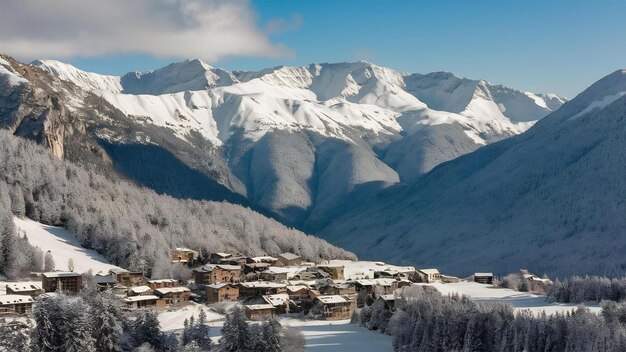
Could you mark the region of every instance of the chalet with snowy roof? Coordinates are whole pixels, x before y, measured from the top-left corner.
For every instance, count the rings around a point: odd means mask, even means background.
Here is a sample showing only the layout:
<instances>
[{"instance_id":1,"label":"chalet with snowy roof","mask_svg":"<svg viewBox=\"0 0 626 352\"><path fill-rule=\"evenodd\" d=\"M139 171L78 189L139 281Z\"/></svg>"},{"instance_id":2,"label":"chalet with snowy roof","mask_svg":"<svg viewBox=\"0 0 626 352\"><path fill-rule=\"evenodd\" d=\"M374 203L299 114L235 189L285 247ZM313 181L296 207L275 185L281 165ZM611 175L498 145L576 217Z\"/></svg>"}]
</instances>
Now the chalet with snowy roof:
<instances>
[{"instance_id":1,"label":"chalet with snowy roof","mask_svg":"<svg viewBox=\"0 0 626 352\"><path fill-rule=\"evenodd\" d=\"M283 294L267 295L262 296L263 300L268 304L272 305L275 309L275 314L287 314L287 313L300 311L299 307L292 301L287 293L281 293Z\"/></svg>"},{"instance_id":2,"label":"chalet with snowy roof","mask_svg":"<svg viewBox=\"0 0 626 352\"><path fill-rule=\"evenodd\" d=\"M143 286L138 286L132 287L128 289L128 296L143 296L154 295L154 290L150 287L146 285L141 285Z\"/></svg>"},{"instance_id":3,"label":"chalet with snowy roof","mask_svg":"<svg viewBox=\"0 0 626 352\"><path fill-rule=\"evenodd\" d=\"M301 264L302 262L302 257L298 255L291 253L287 252L280 254L277 258L278 262L276 263L285 266L297 266Z\"/></svg>"},{"instance_id":4,"label":"chalet with snowy roof","mask_svg":"<svg viewBox=\"0 0 626 352\"><path fill-rule=\"evenodd\" d=\"M342 296L336 295L322 295L315 298L315 309L321 313L320 318L324 320L339 320L350 319L353 311L353 305L351 301Z\"/></svg>"},{"instance_id":5,"label":"chalet with snowy roof","mask_svg":"<svg viewBox=\"0 0 626 352\"><path fill-rule=\"evenodd\" d=\"M480 283L483 284L489 284L489 285L493 284L493 280L494 276L492 273L484 273L476 272L478 273L474 273L473 278L474 282Z\"/></svg>"},{"instance_id":6,"label":"chalet with snowy roof","mask_svg":"<svg viewBox=\"0 0 626 352\"><path fill-rule=\"evenodd\" d=\"M237 266L243 267L247 262L247 257L240 255L233 256L228 258L224 260L222 260L220 264L232 265Z\"/></svg>"},{"instance_id":7,"label":"chalet with snowy roof","mask_svg":"<svg viewBox=\"0 0 626 352\"><path fill-rule=\"evenodd\" d=\"M344 283L340 283L338 284L334 284L326 286L320 289L321 292L326 295L332 295L351 296L355 296L356 298L357 293L355 285Z\"/></svg>"},{"instance_id":8,"label":"chalet with snowy roof","mask_svg":"<svg viewBox=\"0 0 626 352\"><path fill-rule=\"evenodd\" d=\"M148 280L147 285L148 286L154 290L155 289L171 287L176 287L180 286L178 280L172 279L156 279L154 280Z\"/></svg>"},{"instance_id":9,"label":"chalet with snowy roof","mask_svg":"<svg viewBox=\"0 0 626 352\"><path fill-rule=\"evenodd\" d=\"M168 288L162 288L154 290L154 294L158 297L163 300L169 305L174 305L183 304L188 302L191 295L191 290L186 287L170 287Z\"/></svg>"},{"instance_id":10,"label":"chalet with snowy roof","mask_svg":"<svg viewBox=\"0 0 626 352\"><path fill-rule=\"evenodd\" d=\"M260 273L259 276L260 279L266 281L279 282L283 282L288 280L293 274L293 270L289 270L292 268L275 267L271 267L266 270Z\"/></svg>"},{"instance_id":11,"label":"chalet with snowy roof","mask_svg":"<svg viewBox=\"0 0 626 352\"><path fill-rule=\"evenodd\" d=\"M329 274L330 276L333 280L344 280L344 266L340 265L318 265L317 268Z\"/></svg>"},{"instance_id":12,"label":"chalet with snowy roof","mask_svg":"<svg viewBox=\"0 0 626 352\"><path fill-rule=\"evenodd\" d=\"M239 297L239 288L234 285L226 283L218 283L214 284L210 284L206 286L207 290L207 301L209 304L213 303L230 302L234 302L238 301Z\"/></svg>"},{"instance_id":13,"label":"chalet with snowy roof","mask_svg":"<svg viewBox=\"0 0 626 352\"><path fill-rule=\"evenodd\" d=\"M6 286L5 291L7 295L24 295L28 296L35 297L45 292L39 285L32 283L7 283Z\"/></svg>"},{"instance_id":14,"label":"chalet with snowy roof","mask_svg":"<svg viewBox=\"0 0 626 352\"><path fill-rule=\"evenodd\" d=\"M95 283L100 290L105 290L113 288L117 283L117 281L115 277L111 274L106 274L98 273L93 278Z\"/></svg>"},{"instance_id":15,"label":"chalet with snowy roof","mask_svg":"<svg viewBox=\"0 0 626 352\"><path fill-rule=\"evenodd\" d=\"M241 282L242 270L240 266L230 265L220 265L208 264L193 270L194 279L196 284L201 284L206 285L216 283L237 283Z\"/></svg>"},{"instance_id":16,"label":"chalet with snowy roof","mask_svg":"<svg viewBox=\"0 0 626 352\"><path fill-rule=\"evenodd\" d=\"M269 269L271 265L270 263L256 262L252 262L254 263L247 263L244 265L243 272L245 274L257 273L257 274Z\"/></svg>"},{"instance_id":17,"label":"chalet with snowy roof","mask_svg":"<svg viewBox=\"0 0 626 352\"><path fill-rule=\"evenodd\" d=\"M256 257L251 257L247 258L247 262L248 264L255 263L264 263L272 265L274 265L278 260L277 258L269 256L260 256Z\"/></svg>"},{"instance_id":18,"label":"chalet with snowy roof","mask_svg":"<svg viewBox=\"0 0 626 352\"><path fill-rule=\"evenodd\" d=\"M270 304L255 304L253 305L248 305L244 306L245 314L248 319L252 321L263 321L268 319L275 315L275 307Z\"/></svg>"},{"instance_id":19,"label":"chalet with snowy roof","mask_svg":"<svg viewBox=\"0 0 626 352\"><path fill-rule=\"evenodd\" d=\"M212 264L220 264L225 260L228 258L232 257L233 255L229 253L219 252L215 252L217 253L210 253L209 256L209 262Z\"/></svg>"},{"instance_id":20,"label":"chalet with snowy roof","mask_svg":"<svg viewBox=\"0 0 626 352\"><path fill-rule=\"evenodd\" d=\"M440 272L436 269L419 269L418 272L422 281L422 282L429 283L435 282L437 281L441 281L441 276Z\"/></svg>"},{"instance_id":21,"label":"chalet with snowy roof","mask_svg":"<svg viewBox=\"0 0 626 352\"><path fill-rule=\"evenodd\" d=\"M115 269L110 269L110 273L116 278L117 283L128 287L145 285L146 279L142 272L133 272L123 269L113 268Z\"/></svg>"},{"instance_id":22,"label":"chalet with snowy roof","mask_svg":"<svg viewBox=\"0 0 626 352\"><path fill-rule=\"evenodd\" d=\"M128 297L123 300L129 308L164 308L166 304L164 300L160 300L157 296L151 295L145 296L138 296Z\"/></svg>"},{"instance_id":23,"label":"chalet with snowy roof","mask_svg":"<svg viewBox=\"0 0 626 352\"><path fill-rule=\"evenodd\" d=\"M42 274L42 287L45 292L57 292L57 291L69 294L74 294L79 292L82 288L82 277L80 273L70 272L48 272Z\"/></svg>"},{"instance_id":24,"label":"chalet with snowy roof","mask_svg":"<svg viewBox=\"0 0 626 352\"><path fill-rule=\"evenodd\" d=\"M300 271L296 273L292 276L292 279L298 280L311 281L328 278L330 277L330 275L324 271L320 270L316 268L309 268L309 270L306 270Z\"/></svg>"},{"instance_id":25,"label":"chalet with snowy roof","mask_svg":"<svg viewBox=\"0 0 626 352\"><path fill-rule=\"evenodd\" d=\"M275 294L282 293L286 293L286 285L279 283L263 281L255 281L251 282L243 282L238 284L237 286L239 289L239 296L242 298L258 296Z\"/></svg>"},{"instance_id":26,"label":"chalet with snowy roof","mask_svg":"<svg viewBox=\"0 0 626 352\"><path fill-rule=\"evenodd\" d=\"M32 312L32 306L34 302L33 298L27 295L0 295L0 315L23 314L28 314Z\"/></svg>"},{"instance_id":27,"label":"chalet with snowy roof","mask_svg":"<svg viewBox=\"0 0 626 352\"><path fill-rule=\"evenodd\" d=\"M391 294L397 288L396 279L384 279L372 279L356 280L355 285L357 292L365 291L367 293L373 295L387 294Z\"/></svg>"},{"instance_id":28,"label":"chalet with snowy roof","mask_svg":"<svg viewBox=\"0 0 626 352\"><path fill-rule=\"evenodd\" d=\"M309 292L310 288L308 286L302 285L290 285L286 286L286 292L292 300L298 301L309 297Z\"/></svg>"},{"instance_id":29,"label":"chalet with snowy roof","mask_svg":"<svg viewBox=\"0 0 626 352\"><path fill-rule=\"evenodd\" d=\"M187 248L181 247L173 249L171 253L171 257L172 263L179 263L190 266L198 259L199 255L197 251Z\"/></svg>"}]
</instances>

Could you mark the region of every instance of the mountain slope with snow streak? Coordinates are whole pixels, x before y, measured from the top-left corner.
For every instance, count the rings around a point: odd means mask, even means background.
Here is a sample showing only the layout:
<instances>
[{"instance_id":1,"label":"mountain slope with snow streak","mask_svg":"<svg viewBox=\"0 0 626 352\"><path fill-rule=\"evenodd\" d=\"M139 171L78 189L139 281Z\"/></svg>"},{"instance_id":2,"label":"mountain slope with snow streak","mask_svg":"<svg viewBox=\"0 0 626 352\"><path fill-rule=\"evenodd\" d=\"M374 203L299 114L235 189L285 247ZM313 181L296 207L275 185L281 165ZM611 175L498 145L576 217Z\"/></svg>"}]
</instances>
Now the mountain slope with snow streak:
<instances>
[{"instance_id":1,"label":"mountain slope with snow streak","mask_svg":"<svg viewBox=\"0 0 626 352\"><path fill-rule=\"evenodd\" d=\"M43 60L32 63L101 97L135 123L147 129L159 128L158 137L167 131L179 140L196 144L200 135L220 159L222 180L228 180L232 190L246 196L250 201L288 224L313 231L325 225L329 220L387 187L400 182L411 182L441 163L491 143L522 133L538 119L558 106L558 98L521 92L479 81L458 78L450 74L408 75L366 62L317 64L300 67L276 67L254 72L229 72L214 68L199 60L187 60L150 72L132 73L116 78L83 72L71 66ZM138 132L136 143L151 143L163 146L178 156L189 154ZM116 144L116 134L104 131L98 135Z\"/></svg>"},{"instance_id":2,"label":"mountain slope with snow streak","mask_svg":"<svg viewBox=\"0 0 626 352\"><path fill-rule=\"evenodd\" d=\"M361 258L391 259L415 265L431 265L452 273L464 276L471 274L467 269L505 273L528 267L531 271L561 276L592 274L613 276L622 274L625 264L621 254L626 247L625 226L626 170L624 161L626 157L626 70L619 70L601 79L558 110L541 120L525 133L487 146L441 165L409 185L393 187L382 192L368 202L335 219L332 224L319 232L330 234L325 238L354 252Z\"/></svg>"}]
</instances>

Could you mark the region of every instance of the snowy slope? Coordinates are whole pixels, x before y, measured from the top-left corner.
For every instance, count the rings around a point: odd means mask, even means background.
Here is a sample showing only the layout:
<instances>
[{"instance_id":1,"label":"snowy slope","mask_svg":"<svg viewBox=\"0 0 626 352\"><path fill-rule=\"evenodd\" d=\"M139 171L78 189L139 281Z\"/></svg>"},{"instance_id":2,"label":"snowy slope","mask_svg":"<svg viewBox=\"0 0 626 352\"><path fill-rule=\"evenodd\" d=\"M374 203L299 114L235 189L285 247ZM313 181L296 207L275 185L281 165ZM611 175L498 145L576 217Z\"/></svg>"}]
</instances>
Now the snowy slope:
<instances>
[{"instance_id":1,"label":"snowy slope","mask_svg":"<svg viewBox=\"0 0 626 352\"><path fill-rule=\"evenodd\" d=\"M558 313L563 314L577 309L580 305L576 304L550 303L546 301L546 296L523 292L515 291L510 289L497 287L490 285L481 284L474 282L468 282L462 281L455 283L443 283L439 282L426 284L417 284L436 288L442 295L455 294L466 295L475 302L484 303L498 302L510 304L514 307L516 311L527 310L535 314L545 313L549 315ZM595 313L600 313L601 309L598 304L591 303L584 305Z\"/></svg>"},{"instance_id":2,"label":"snowy slope","mask_svg":"<svg viewBox=\"0 0 626 352\"><path fill-rule=\"evenodd\" d=\"M4 81L10 87L18 86L28 82L21 74L15 71L7 60L5 60L0 54L0 88L2 88L2 82Z\"/></svg>"},{"instance_id":3,"label":"snowy slope","mask_svg":"<svg viewBox=\"0 0 626 352\"><path fill-rule=\"evenodd\" d=\"M27 219L21 219L14 216L14 222L19 233L27 236L30 244L41 249L44 253L50 251L54 259L56 270L64 271L68 271L68 261L72 258L74 265L74 271L82 273L92 270L93 274L100 272L108 272L111 268L120 268L110 264L104 257L93 250L89 250L82 247L72 233L62 228L46 225Z\"/></svg>"},{"instance_id":4,"label":"snowy slope","mask_svg":"<svg viewBox=\"0 0 626 352\"><path fill-rule=\"evenodd\" d=\"M547 103L542 96L491 85L483 81L473 81L454 77L454 83L449 82L448 76L438 74L405 76L396 71L365 62L329 64L316 64L303 67L280 67L254 72L229 72L214 68L199 60L189 60L146 73L130 73L122 77L105 76L81 71L70 65L51 60L40 60L32 63L87 90L103 92L105 98L128 115L144 118L151 123L176 129L198 130L210 140L225 142L232 135L231 130L243 130L246 137L257 140L265 133L277 129L310 129L325 135L349 139L346 127L377 134L397 135L402 129L409 134L423 126L458 122L478 144L520 133L531 125L520 122L535 121L559 106L554 102ZM461 87L448 95L422 88L425 84L420 77L429 77L429 84L441 90L453 84ZM471 92L476 93L473 100L467 101ZM396 120L402 116L405 123L399 124Z\"/></svg>"},{"instance_id":5,"label":"snowy slope","mask_svg":"<svg viewBox=\"0 0 626 352\"><path fill-rule=\"evenodd\" d=\"M588 273L614 275L622 275L624 264L621 253L626 247L625 226L626 170L624 166L626 143L626 95L626 71L620 70L602 79L523 134L485 147L444 164L408 186L398 186L383 192L366 204L337 219L321 233L328 233L331 241L355 252L360 257L417 264L426 263L460 275L468 274L467 269L505 273L527 267L533 271L563 276Z\"/></svg>"}]
</instances>

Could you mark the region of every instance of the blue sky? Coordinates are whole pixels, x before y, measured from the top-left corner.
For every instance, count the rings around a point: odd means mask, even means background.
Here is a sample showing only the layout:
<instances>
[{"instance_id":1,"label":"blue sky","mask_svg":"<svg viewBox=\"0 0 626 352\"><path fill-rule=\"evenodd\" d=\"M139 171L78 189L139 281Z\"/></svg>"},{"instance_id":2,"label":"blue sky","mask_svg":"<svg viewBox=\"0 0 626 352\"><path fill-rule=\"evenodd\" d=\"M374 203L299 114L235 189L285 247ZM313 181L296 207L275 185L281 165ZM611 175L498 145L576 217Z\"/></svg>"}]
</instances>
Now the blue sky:
<instances>
[{"instance_id":1,"label":"blue sky","mask_svg":"<svg viewBox=\"0 0 626 352\"><path fill-rule=\"evenodd\" d=\"M570 98L603 76L617 69L626 67L626 1L612 0L527 0L523 1L461 0L396 1L392 0L324 0L308 1L286 0L256 0L248 4L256 27L270 43L252 53L237 51L207 60L213 65L229 69L253 70L276 65L302 65L315 62L355 61L362 59L405 72L427 72L443 70L467 77L484 79L524 90L560 93ZM119 74L134 70L153 69L181 59L183 55L101 53L60 57L83 69L104 73ZM285 51L272 57L273 45L287 47Z\"/></svg>"}]
</instances>

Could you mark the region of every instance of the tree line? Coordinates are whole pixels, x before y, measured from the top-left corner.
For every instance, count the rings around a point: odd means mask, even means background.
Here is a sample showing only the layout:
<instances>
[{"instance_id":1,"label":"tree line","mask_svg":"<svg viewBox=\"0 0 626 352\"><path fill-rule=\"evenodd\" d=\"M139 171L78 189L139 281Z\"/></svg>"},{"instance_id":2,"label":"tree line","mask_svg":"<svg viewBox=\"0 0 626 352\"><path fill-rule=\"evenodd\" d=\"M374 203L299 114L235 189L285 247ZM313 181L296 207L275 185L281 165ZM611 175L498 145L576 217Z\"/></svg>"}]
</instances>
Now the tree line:
<instances>
[{"instance_id":1,"label":"tree line","mask_svg":"<svg viewBox=\"0 0 626 352\"><path fill-rule=\"evenodd\" d=\"M7 237L4 233L14 233L8 212L50 225L62 226L73 232L84 247L96 250L116 265L143 272L154 277L169 277L173 269L169 259L169 250L174 247L184 246L196 249L205 254L211 252L237 252L247 255L275 255L287 251L296 253L311 261L335 258L355 258L353 254L333 246L318 238L287 227L247 208L224 202L182 200L159 194L113 176L100 174L95 171L55 158L44 148L0 130L0 195L2 199L0 229L3 239L17 243L3 247L5 252L19 252L8 262L15 262L17 256L28 257L25 253L31 250L11 236ZM8 264L27 268L25 263ZM7 267L2 272L14 276ZM22 248L22 252L12 248Z\"/></svg>"},{"instance_id":2,"label":"tree line","mask_svg":"<svg viewBox=\"0 0 626 352\"><path fill-rule=\"evenodd\" d=\"M600 302L604 300L619 302L626 300L626 277L616 278L611 278L596 276L574 276L567 279L554 281L547 289L547 300L551 302L571 303L596 302Z\"/></svg>"},{"instance_id":3,"label":"tree line","mask_svg":"<svg viewBox=\"0 0 626 352\"><path fill-rule=\"evenodd\" d=\"M595 314L582 307L564 314L545 315L545 313L534 315L529 310L516 312L511 305L501 303L479 304L464 296L454 295L444 296L435 290L427 287L411 286L404 289L395 302L395 309L393 314L381 299L370 306L365 307L353 317L353 321L369 329L389 334L393 337L393 347L396 352L459 351L467 352L482 351L543 352L587 352L626 351L626 304L614 302L604 302L601 315Z\"/></svg>"},{"instance_id":4,"label":"tree line","mask_svg":"<svg viewBox=\"0 0 626 352\"><path fill-rule=\"evenodd\" d=\"M34 327L28 322L16 321L0 324L0 351L75 352L112 352L125 351L148 352L171 352L175 351L196 352L216 351L225 352L304 352L304 337L297 329L283 327L274 317L260 324L248 324L242 308L236 305L226 316L219 340L214 344L210 337L210 331L204 310L201 310L197 318L193 316L185 321L183 330L178 334L173 332L167 333L162 330L156 314L151 310L125 311L120 305L120 300L109 294L92 291L76 296L69 296L61 294L47 296L37 301L33 311Z\"/></svg>"}]
</instances>

